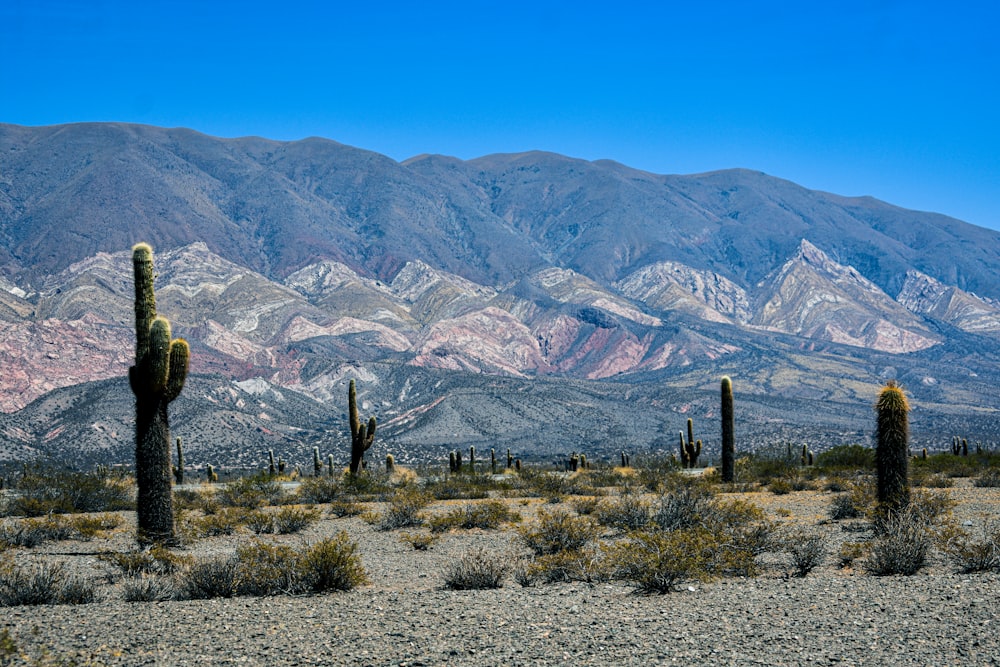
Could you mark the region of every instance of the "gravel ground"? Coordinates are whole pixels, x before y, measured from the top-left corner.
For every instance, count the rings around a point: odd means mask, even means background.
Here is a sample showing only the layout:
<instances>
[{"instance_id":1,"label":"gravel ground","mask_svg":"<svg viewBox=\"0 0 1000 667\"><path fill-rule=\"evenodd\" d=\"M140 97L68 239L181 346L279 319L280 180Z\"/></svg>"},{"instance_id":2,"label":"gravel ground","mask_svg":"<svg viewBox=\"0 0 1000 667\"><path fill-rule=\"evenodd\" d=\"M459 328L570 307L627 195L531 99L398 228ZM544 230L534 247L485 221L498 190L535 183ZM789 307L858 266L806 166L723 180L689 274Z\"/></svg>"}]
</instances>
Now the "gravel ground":
<instances>
[{"instance_id":1,"label":"gravel ground","mask_svg":"<svg viewBox=\"0 0 1000 667\"><path fill-rule=\"evenodd\" d=\"M833 557L806 578L788 578L781 557L773 556L761 577L685 585L674 594L641 596L622 584L555 584L522 588L510 580L501 590L452 592L442 588L441 570L473 545L514 552L514 531L455 531L422 553L399 541L400 531L380 532L356 519L325 520L304 534L273 539L299 544L345 529L357 540L372 583L353 592L311 596L128 604L118 599L113 583L102 584L106 601L86 605L0 608L0 623L31 664L191 665L210 664L274 665L319 664L342 665L807 665L1000 665L1000 575L960 575L939 556L913 577L877 577L838 568ZM108 540L49 544L15 554L19 562L57 558L106 582L112 572L95 558L99 551L129 548L130 532L123 530ZM808 525L827 532L834 544L845 535L839 524L823 523L831 494L803 492L782 496L747 494L785 523ZM997 491L964 487L950 490L959 520L977 523L997 516ZM189 552L195 555L231 549L239 539L215 538L197 541ZM537 504L527 505L512 503L529 520Z\"/></svg>"}]
</instances>

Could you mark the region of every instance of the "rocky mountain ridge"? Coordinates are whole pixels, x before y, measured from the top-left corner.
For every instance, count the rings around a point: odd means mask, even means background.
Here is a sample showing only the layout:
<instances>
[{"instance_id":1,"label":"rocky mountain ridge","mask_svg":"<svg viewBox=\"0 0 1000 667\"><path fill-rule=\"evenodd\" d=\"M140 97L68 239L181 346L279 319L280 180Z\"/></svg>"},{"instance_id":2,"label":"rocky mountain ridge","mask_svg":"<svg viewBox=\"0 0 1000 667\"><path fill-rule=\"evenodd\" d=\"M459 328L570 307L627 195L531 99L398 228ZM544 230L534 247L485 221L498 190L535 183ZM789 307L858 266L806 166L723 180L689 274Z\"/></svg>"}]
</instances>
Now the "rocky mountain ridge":
<instances>
[{"instance_id":1,"label":"rocky mountain ridge","mask_svg":"<svg viewBox=\"0 0 1000 667\"><path fill-rule=\"evenodd\" d=\"M939 426L967 414L988 438L1000 403L980 387L1000 379L1000 236L938 215L904 211L876 201L837 197L744 170L689 176L657 176L608 162L590 162L538 153L461 160L426 155L403 163L324 140L285 143L254 139L220 140L188 131L111 124L38 128L0 127L0 410L8 413L10 452L61 440L33 416L53 393L79 392L76 400L124 376L132 354L132 293L128 249L136 240L151 240L156 250L158 307L192 344L192 372L209 383L201 390L209 422L252 424L232 431L264 444L276 433L304 433L300 445L337 431L345 379L355 377L383 416L396 443L531 442L522 408L510 412L489 377L505 377L521 390L542 380L564 416L579 422L574 437L597 443L626 421L646 426L629 433L628 442L654 443L696 405L700 418L711 418L713 384L726 372L761 406L776 398L797 410L779 419L771 407L760 408L759 438L791 428L821 434L811 401L837 401L845 413L862 414L880 381L898 376ZM127 414L105 429L78 410L59 430L118 452L127 436ZM280 404L290 391L316 423L308 426L286 411L251 410L256 403ZM408 372L458 394L417 395ZM237 393L231 405L210 397ZM627 406L612 386L633 397ZM858 433L842 423L832 432Z\"/></svg>"}]
</instances>

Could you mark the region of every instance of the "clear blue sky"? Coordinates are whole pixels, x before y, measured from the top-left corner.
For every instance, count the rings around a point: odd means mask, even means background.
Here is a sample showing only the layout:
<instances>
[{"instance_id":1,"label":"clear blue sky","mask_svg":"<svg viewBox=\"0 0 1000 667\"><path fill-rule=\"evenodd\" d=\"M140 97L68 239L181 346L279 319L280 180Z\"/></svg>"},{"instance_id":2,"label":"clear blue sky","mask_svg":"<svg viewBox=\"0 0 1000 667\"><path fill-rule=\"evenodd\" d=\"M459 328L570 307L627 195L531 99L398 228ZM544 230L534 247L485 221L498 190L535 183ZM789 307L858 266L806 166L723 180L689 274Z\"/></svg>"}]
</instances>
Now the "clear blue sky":
<instances>
[{"instance_id":1,"label":"clear blue sky","mask_svg":"<svg viewBox=\"0 0 1000 667\"><path fill-rule=\"evenodd\" d=\"M1000 226L1000 2L843 1L833 2L730 2L534 1L284 2L4 0L0 3L0 122L31 125L110 120L192 128L216 136L256 135L289 140L318 135L402 159L425 152L469 158L491 153L542 149L587 159L607 158L656 173L691 173L733 167L756 169L814 188L849 195L871 195L902 206L945 213L983 226Z\"/></svg>"}]
</instances>

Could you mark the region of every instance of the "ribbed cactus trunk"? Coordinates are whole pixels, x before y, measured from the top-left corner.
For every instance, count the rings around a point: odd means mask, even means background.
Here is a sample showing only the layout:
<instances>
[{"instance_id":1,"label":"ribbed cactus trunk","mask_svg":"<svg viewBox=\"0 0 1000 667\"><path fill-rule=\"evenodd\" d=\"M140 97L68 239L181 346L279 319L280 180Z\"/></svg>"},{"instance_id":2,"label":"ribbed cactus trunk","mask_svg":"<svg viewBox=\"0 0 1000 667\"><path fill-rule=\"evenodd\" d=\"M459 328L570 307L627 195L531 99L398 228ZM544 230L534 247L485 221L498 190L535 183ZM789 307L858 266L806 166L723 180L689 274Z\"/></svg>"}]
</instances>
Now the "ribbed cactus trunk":
<instances>
[{"instance_id":1,"label":"ribbed cactus trunk","mask_svg":"<svg viewBox=\"0 0 1000 667\"><path fill-rule=\"evenodd\" d=\"M351 456L349 471L352 476L360 473L363 467L363 459L365 451L370 448L373 443L376 429L376 418L371 416L367 425L361 423L358 414L356 395L355 382L352 378L349 384L349 420L352 439Z\"/></svg>"},{"instance_id":2,"label":"ribbed cactus trunk","mask_svg":"<svg viewBox=\"0 0 1000 667\"><path fill-rule=\"evenodd\" d=\"M731 379L727 376L722 378L721 383L721 461L722 465L721 476L723 482L733 483L735 475L735 443L734 420L734 403Z\"/></svg>"},{"instance_id":3,"label":"ribbed cactus trunk","mask_svg":"<svg viewBox=\"0 0 1000 667\"><path fill-rule=\"evenodd\" d=\"M908 416L909 408L907 399L902 389L894 382L890 380L881 391L876 404L877 417L876 432L876 451L877 495L879 503L889 509L899 509L908 504L910 493L908 479Z\"/></svg>"},{"instance_id":4,"label":"ribbed cactus trunk","mask_svg":"<svg viewBox=\"0 0 1000 667\"><path fill-rule=\"evenodd\" d=\"M129 369L129 382L136 399L136 463L138 540L142 544L175 542L171 481L171 460L168 406L181 392L187 374L189 351L187 343L180 339L171 340L170 324L165 318L157 316L153 283L154 278L152 248L143 242L133 247L133 261L135 288L136 353L134 366Z\"/></svg>"}]
</instances>

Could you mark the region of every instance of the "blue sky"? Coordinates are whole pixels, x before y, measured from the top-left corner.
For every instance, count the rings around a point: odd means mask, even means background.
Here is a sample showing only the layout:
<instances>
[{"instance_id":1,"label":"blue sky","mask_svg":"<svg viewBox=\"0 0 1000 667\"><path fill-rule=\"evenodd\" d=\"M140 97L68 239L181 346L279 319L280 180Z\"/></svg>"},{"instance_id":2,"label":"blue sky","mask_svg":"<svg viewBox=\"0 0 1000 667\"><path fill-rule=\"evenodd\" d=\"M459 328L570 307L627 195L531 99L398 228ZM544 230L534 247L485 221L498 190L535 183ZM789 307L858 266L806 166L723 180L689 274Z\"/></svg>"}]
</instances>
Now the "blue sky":
<instances>
[{"instance_id":1,"label":"blue sky","mask_svg":"<svg viewBox=\"0 0 1000 667\"><path fill-rule=\"evenodd\" d=\"M755 169L811 187L847 195L871 195L908 208L937 211L981 225L1000 228L1000 2L680 2L585 1L343 2L159 2L4 0L0 4L0 122L33 125L112 120L191 128L217 136L255 135L290 140L319 135L402 159L422 153L443 153L466 159L490 153L542 149L587 159L611 159L656 173L691 173L734 167Z\"/></svg>"}]
</instances>

